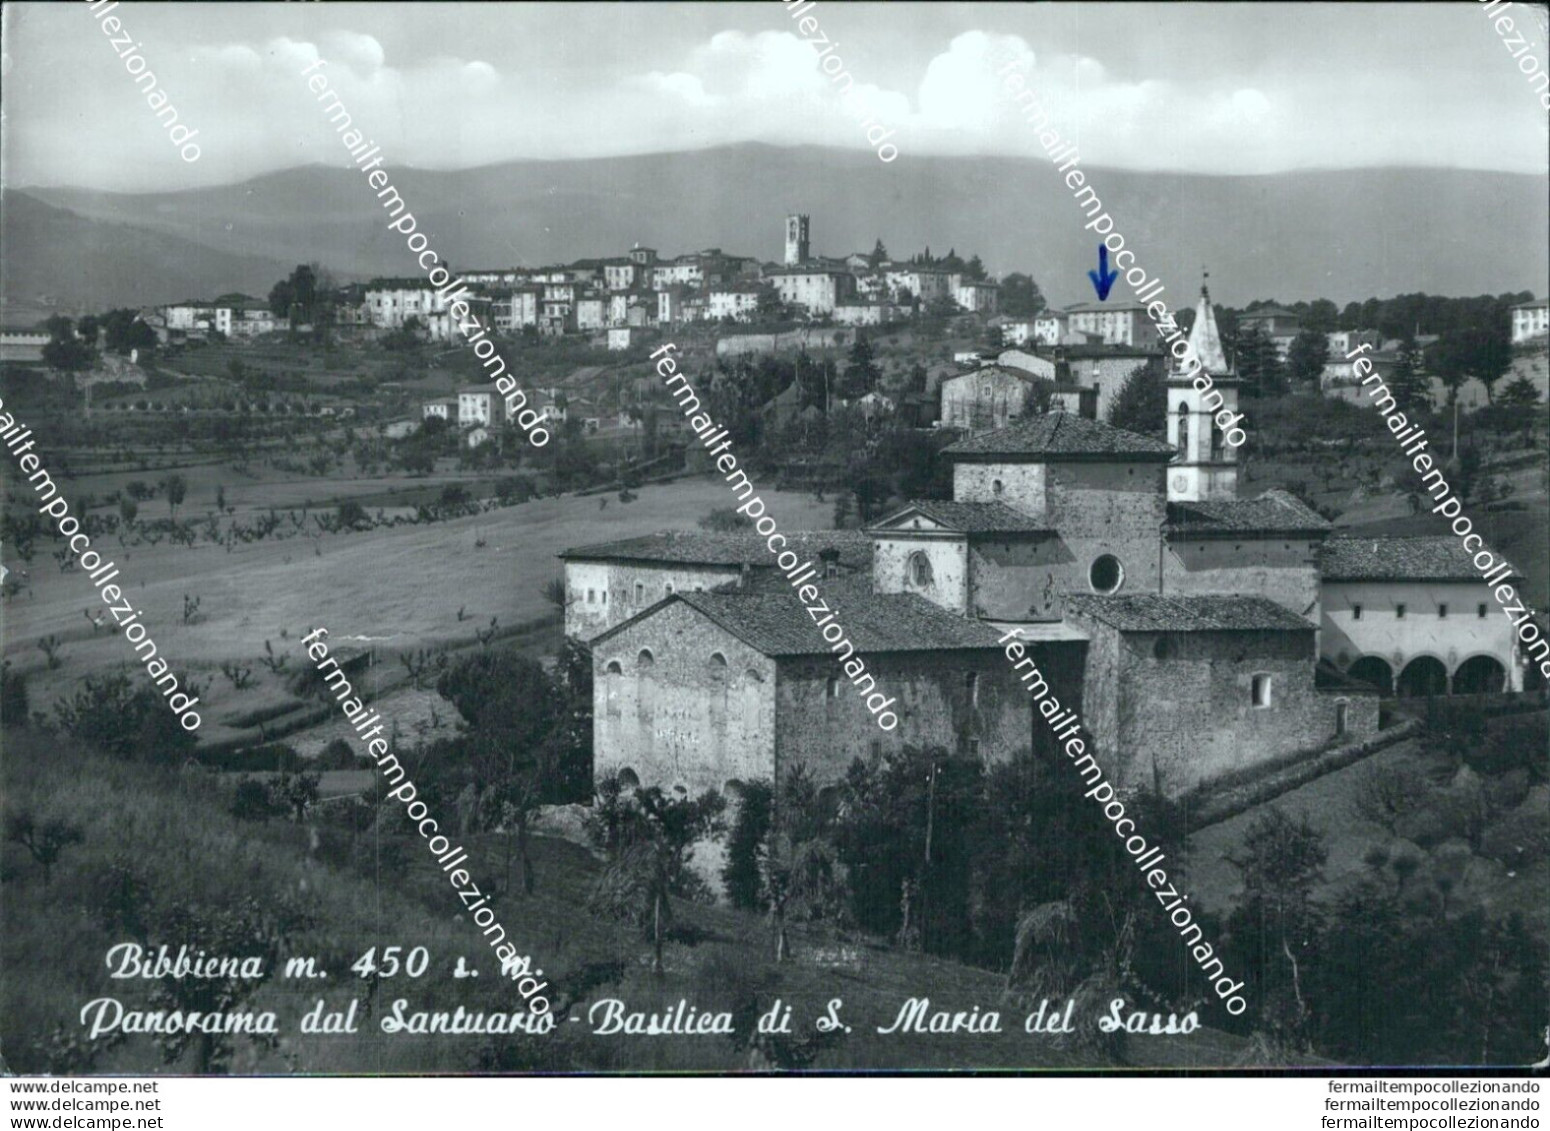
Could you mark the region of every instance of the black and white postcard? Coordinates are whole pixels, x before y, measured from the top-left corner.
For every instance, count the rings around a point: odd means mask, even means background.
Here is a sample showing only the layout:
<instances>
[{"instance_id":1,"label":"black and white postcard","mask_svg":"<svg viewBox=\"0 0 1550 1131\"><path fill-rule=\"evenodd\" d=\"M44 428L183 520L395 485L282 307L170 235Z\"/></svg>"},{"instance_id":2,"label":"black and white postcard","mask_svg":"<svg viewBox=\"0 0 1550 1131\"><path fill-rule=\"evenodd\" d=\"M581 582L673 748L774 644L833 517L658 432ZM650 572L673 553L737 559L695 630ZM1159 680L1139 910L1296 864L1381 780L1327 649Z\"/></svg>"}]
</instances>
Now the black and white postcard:
<instances>
[{"instance_id":1,"label":"black and white postcard","mask_svg":"<svg viewBox=\"0 0 1550 1131\"><path fill-rule=\"evenodd\" d=\"M1524 1073L1550 1056L1549 520L1550 57L1545 6L1526 3L156 3L5 3L0 269L1 623L0 1041L14 1112L62 1110L46 1078L899 1073Z\"/></svg>"}]
</instances>

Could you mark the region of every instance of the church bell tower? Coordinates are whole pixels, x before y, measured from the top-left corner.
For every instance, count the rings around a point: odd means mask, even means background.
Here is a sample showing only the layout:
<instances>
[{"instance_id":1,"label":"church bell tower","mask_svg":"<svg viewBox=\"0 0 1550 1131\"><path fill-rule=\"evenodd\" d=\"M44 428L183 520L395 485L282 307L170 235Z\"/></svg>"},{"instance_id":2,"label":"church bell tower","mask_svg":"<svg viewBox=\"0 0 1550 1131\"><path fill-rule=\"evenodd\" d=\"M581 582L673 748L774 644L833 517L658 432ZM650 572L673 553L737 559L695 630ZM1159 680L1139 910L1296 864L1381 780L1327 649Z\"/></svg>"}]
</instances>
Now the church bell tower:
<instances>
[{"instance_id":1,"label":"church bell tower","mask_svg":"<svg viewBox=\"0 0 1550 1131\"><path fill-rule=\"evenodd\" d=\"M1237 449L1226 443L1226 432L1217 421L1237 418L1239 380L1227 360L1207 289L1203 284L1188 342L1202 368L1187 371L1175 363L1167 381L1167 437L1177 453L1167 469L1167 496L1170 501L1202 501L1237 499ZM1202 390L1201 375L1210 376L1211 386Z\"/></svg>"},{"instance_id":2,"label":"church bell tower","mask_svg":"<svg viewBox=\"0 0 1550 1131\"><path fill-rule=\"evenodd\" d=\"M786 216L784 262L784 266L798 266L808 261L810 248L809 229L809 215L794 213Z\"/></svg>"}]
</instances>

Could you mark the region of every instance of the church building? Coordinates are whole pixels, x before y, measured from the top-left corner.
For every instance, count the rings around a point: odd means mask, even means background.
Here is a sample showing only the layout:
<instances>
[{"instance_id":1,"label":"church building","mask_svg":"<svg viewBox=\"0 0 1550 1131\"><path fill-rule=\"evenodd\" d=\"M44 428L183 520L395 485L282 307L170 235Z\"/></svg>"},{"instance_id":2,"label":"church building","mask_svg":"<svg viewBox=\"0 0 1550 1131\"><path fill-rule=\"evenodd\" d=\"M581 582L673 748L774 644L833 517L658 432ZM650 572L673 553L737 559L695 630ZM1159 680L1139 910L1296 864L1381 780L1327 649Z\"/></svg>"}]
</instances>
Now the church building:
<instances>
[{"instance_id":1,"label":"church building","mask_svg":"<svg viewBox=\"0 0 1550 1131\"><path fill-rule=\"evenodd\" d=\"M1377 730L1379 694L1431 694L1521 687L1511 622L1476 612L1489 598L1448 539L1336 539L1329 523L1283 489L1239 499L1237 450L1226 442L1217 413L1236 414L1238 384L1204 287L1188 340L1211 380L1207 393L1176 373L1167 380L1167 441L1135 434L1075 413L1052 411L961 439L944 450L953 465L953 499L910 501L863 531L788 535L821 568L814 583L866 666L872 701L856 693L811 613L775 570L760 537L680 534L566 551L567 632L590 641L594 661L595 759L600 774L629 768L641 782L696 789L780 773L798 763L831 780L851 763L908 745L940 748L994 762L1052 752L1049 729L1003 651L1005 640L1019 639L1058 700L1079 711L1089 747L1115 784L1179 794L1231 773L1358 739ZM897 726L883 731L866 704L887 700Z\"/></svg>"}]
</instances>

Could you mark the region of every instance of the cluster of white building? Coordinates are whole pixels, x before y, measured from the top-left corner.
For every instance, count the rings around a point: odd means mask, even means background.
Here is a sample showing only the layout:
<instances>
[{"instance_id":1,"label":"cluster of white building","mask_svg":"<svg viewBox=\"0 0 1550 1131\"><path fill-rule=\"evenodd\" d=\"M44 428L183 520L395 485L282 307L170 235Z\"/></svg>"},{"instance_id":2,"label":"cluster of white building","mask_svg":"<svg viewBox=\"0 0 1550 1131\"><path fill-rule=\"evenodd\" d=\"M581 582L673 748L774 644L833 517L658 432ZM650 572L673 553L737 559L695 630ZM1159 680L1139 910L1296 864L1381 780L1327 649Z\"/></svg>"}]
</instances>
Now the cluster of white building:
<instances>
[{"instance_id":1,"label":"cluster of white building","mask_svg":"<svg viewBox=\"0 0 1550 1131\"><path fill-rule=\"evenodd\" d=\"M583 259L565 266L461 271L456 275L476 295L475 311L487 316L497 333L518 334L531 330L542 336L608 332L610 348L627 348L631 330L725 320L752 321L765 293L813 318L826 318L843 325L880 325L905 316L916 305L949 298L965 311L994 315L997 307L998 284L927 266L879 262L860 252L838 260L809 254L809 217L795 214L786 218L786 248L782 263L765 263L712 248L664 260L655 249L637 245L621 258ZM365 311L371 324L393 330L416 318L433 340L450 340L454 333L445 296L420 279L382 279L366 286Z\"/></svg>"},{"instance_id":2,"label":"cluster of white building","mask_svg":"<svg viewBox=\"0 0 1550 1131\"><path fill-rule=\"evenodd\" d=\"M456 342L461 333L450 311L453 292L465 301L481 324L502 335L606 334L610 349L628 349L634 331L704 322L753 321L765 295L811 318L852 326L882 325L908 316L914 309L947 300L966 312L995 316L998 308L999 284L935 266L893 262L862 253L835 258L811 255L809 216L795 213L785 219L785 252L781 263L767 263L711 248L666 259L653 248L637 245L621 257L584 259L562 266L458 271L459 286L438 290L422 277L384 278L346 288L333 305L334 324L368 326L387 331L416 326L433 342ZM209 302L191 301L162 307L150 318L161 332L248 338L285 328L264 303L239 295Z\"/></svg>"},{"instance_id":3,"label":"cluster of white building","mask_svg":"<svg viewBox=\"0 0 1550 1131\"><path fill-rule=\"evenodd\" d=\"M223 336L249 339L281 328L280 321L272 313L267 303L245 296L231 296L211 301L190 300L161 307L145 319L154 329L185 334L207 335L213 332Z\"/></svg>"},{"instance_id":4,"label":"cluster of white building","mask_svg":"<svg viewBox=\"0 0 1550 1131\"><path fill-rule=\"evenodd\" d=\"M499 427L514 419L515 415L501 395L486 385L472 385L457 389L454 395L425 401L421 406L421 420L439 418L458 430L463 444L471 448L483 445ZM563 393L557 388L534 388L530 399L541 417L552 422L574 418L581 420L584 434L595 434L605 427L629 430L641 428L639 420L621 415L616 419L604 420L598 413L598 406L587 397Z\"/></svg>"}]
</instances>

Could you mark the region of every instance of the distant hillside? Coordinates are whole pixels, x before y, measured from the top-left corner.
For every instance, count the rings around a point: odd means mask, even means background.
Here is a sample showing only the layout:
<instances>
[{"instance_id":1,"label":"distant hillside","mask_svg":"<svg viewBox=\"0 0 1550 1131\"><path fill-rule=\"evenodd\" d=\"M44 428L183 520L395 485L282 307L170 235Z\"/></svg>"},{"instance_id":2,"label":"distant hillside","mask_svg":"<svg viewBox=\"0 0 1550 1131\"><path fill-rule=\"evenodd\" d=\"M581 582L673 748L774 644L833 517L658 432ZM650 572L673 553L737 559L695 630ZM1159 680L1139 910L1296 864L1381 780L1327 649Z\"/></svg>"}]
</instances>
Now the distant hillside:
<instances>
[{"instance_id":1,"label":"distant hillside","mask_svg":"<svg viewBox=\"0 0 1550 1131\"><path fill-rule=\"evenodd\" d=\"M880 235L893 253L978 251L992 271L1028 270L1057 305L1093 296L1085 273L1096 265L1096 239L1062 179L1043 158L903 156L886 166L865 152L749 144L684 153L567 161L522 161L453 172L394 169L393 181L438 249L457 265L476 267L535 264L622 252L638 240L669 255L714 246L771 259L780 256L782 215L796 209L811 214L814 252L835 255L869 249ZM1392 168L1250 176L1213 176L1088 169L1089 180L1174 304L1194 296L1206 265L1217 300L1239 305L1256 298L1356 300L1416 291L1454 295L1547 290L1547 264L1540 250L1550 241L1546 177L1475 171ZM418 268L400 237L386 231L381 207L358 171L310 165L219 188L127 196L73 189L29 190L47 201L87 215L179 236L231 254L321 261L339 273L412 273Z\"/></svg>"},{"instance_id":2,"label":"distant hillside","mask_svg":"<svg viewBox=\"0 0 1550 1131\"><path fill-rule=\"evenodd\" d=\"M160 229L97 221L45 203L24 192L5 191L0 216L0 293L5 299L5 322L25 322L37 315L43 296L50 296L60 309L94 309L165 302L238 290L261 296L293 265L259 256L217 249L208 241L200 242L197 224L178 234L169 226Z\"/></svg>"}]
</instances>

